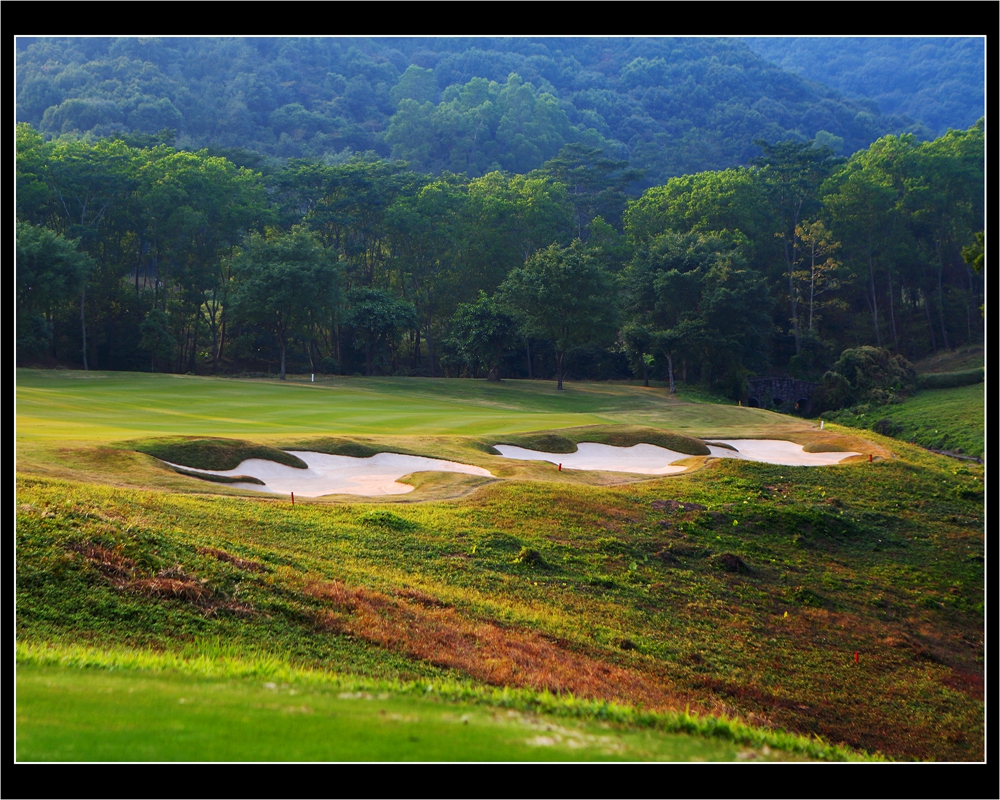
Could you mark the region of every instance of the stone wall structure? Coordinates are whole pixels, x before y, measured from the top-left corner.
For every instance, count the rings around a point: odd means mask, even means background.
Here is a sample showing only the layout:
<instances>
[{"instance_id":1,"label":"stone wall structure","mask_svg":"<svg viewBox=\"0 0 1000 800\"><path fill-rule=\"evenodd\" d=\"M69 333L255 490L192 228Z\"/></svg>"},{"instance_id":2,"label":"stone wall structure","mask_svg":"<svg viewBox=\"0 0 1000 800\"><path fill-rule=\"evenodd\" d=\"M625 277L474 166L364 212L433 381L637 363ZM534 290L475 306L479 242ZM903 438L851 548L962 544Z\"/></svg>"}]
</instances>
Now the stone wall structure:
<instances>
[{"instance_id":1,"label":"stone wall structure","mask_svg":"<svg viewBox=\"0 0 1000 800\"><path fill-rule=\"evenodd\" d=\"M746 402L746 406L769 409L789 413L793 412L809 416L812 412L812 399L818 387L816 383L788 378L762 377L749 378Z\"/></svg>"}]
</instances>

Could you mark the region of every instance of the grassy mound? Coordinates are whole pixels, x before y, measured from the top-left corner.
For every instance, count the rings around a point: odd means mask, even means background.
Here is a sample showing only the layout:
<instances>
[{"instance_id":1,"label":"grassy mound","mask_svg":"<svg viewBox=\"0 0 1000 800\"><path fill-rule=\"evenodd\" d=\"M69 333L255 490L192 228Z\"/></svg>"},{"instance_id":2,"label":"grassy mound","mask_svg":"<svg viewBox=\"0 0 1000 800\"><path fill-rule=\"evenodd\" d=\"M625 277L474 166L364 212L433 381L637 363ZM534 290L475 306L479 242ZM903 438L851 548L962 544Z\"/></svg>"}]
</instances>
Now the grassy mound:
<instances>
[{"instance_id":1,"label":"grassy mound","mask_svg":"<svg viewBox=\"0 0 1000 800\"><path fill-rule=\"evenodd\" d=\"M291 441L283 445L289 450L298 451L317 452L330 455L347 456L357 458L369 458L387 450L372 442L346 437L318 437ZM396 449L392 452L401 452Z\"/></svg>"},{"instance_id":2,"label":"grassy mound","mask_svg":"<svg viewBox=\"0 0 1000 800\"><path fill-rule=\"evenodd\" d=\"M498 444L512 445L549 453L572 453L577 451L577 445L583 441L619 447L629 447L642 443L651 444L689 455L710 455L710 450L702 441L685 435L647 426L631 425L593 425L505 436Z\"/></svg>"},{"instance_id":3,"label":"grassy mound","mask_svg":"<svg viewBox=\"0 0 1000 800\"><path fill-rule=\"evenodd\" d=\"M247 483L261 485L266 485L265 482L253 476L246 476L242 475L234 476L229 476L201 473L174 467L173 470L179 474L215 483L226 484L230 484Z\"/></svg>"},{"instance_id":4,"label":"grassy mound","mask_svg":"<svg viewBox=\"0 0 1000 800\"><path fill-rule=\"evenodd\" d=\"M234 470L242 461L252 458L265 459L296 468L308 468L302 460L278 448L240 440L203 437L165 437L124 443L124 446L169 462L197 469L218 470ZM200 474L193 477L206 477Z\"/></svg>"}]
</instances>

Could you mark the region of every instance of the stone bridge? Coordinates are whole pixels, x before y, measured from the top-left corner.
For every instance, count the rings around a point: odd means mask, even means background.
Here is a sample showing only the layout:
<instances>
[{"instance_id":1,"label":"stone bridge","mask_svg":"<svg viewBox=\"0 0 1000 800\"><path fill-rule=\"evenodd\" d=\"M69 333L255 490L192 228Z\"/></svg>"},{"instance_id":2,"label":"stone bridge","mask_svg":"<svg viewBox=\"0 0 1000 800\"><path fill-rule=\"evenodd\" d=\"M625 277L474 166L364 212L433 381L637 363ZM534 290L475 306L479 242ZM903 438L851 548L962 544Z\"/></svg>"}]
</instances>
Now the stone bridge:
<instances>
[{"instance_id":1,"label":"stone bridge","mask_svg":"<svg viewBox=\"0 0 1000 800\"><path fill-rule=\"evenodd\" d=\"M794 412L807 416L812 413L812 398L818 387L816 383L788 378L755 377L748 379L748 387L746 405L752 407L770 409L788 413Z\"/></svg>"}]
</instances>

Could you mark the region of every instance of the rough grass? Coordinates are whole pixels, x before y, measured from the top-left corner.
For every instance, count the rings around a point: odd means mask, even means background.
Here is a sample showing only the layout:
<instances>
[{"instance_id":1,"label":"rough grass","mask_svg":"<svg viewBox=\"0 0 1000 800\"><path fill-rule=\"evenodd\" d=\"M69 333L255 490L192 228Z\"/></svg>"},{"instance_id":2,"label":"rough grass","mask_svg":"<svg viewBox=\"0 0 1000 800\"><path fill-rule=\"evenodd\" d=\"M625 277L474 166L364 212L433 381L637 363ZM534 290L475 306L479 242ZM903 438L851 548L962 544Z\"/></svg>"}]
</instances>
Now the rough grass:
<instances>
[{"instance_id":1,"label":"rough grass","mask_svg":"<svg viewBox=\"0 0 1000 800\"><path fill-rule=\"evenodd\" d=\"M983 367L971 370L958 372L929 373L918 376L918 384L921 389L934 389L951 388L982 383L986 377Z\"/></svg>"},{"instance_id":2,"label":"rough grass","mask_svg":"<svg viewBox=\"0 0 1000 800\"><path fill-rule=\"evenodd\" d=\"M324 505L282 504L267 500L213 499L24 478L19 488L18 620L20 640L179 650L194 638L222 637L238 652L281 652L292 663L313 668L335 662L344 672L386 680L454 680L535 691L556 690L636 708L693 709L902 758L976 759L982 753L982 469L954 473L945 459L909 448L900 459L814 470L719 460L694 474L620 487L576 486L530 482L491 483L459 503Z\"/></svg>"},{"instance_id":3,"label":"rough grass","mask_svg":"<svg viewBox=\"0 0 1000 800\"><path fill-rule=\"evenodd\" d=\"M983 345L974 345L952 350L948 350L937 353L914 363L918 375L924 375L938 373L951 373L982 369L984 365L985 349Z\"/></svg>"}]
</instances>

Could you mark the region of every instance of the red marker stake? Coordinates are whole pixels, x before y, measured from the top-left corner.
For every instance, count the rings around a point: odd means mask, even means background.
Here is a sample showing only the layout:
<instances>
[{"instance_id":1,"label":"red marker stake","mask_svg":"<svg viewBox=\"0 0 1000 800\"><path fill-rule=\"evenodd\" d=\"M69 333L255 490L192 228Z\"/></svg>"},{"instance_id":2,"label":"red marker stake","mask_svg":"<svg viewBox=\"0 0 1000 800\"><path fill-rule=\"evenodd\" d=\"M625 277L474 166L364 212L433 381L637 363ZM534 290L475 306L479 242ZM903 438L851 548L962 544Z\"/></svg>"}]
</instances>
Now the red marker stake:
<instances>
[{"instance_id":1,"label":"red marker stake","mask_svg":"<svg viewBox=\"0 0 1000 800\"><path fill-rule=\"evenodd\" d=\"M854 659L855 663L859 663L859 651L855 651L854 655Z\"/></svg>"},{"instance_id":2,"label":"red marker stake","mask_svg":"<svg viewBox=\"0 0 1000 800\"><path fill-rule=\"evenodd\" d=\"M873 454L870 454L869 457L869 462L872 463L873 459Z\"/></svg>"},{"instance_id":3,"label":"red marker stake","mask_svg":"<svg viewBox=\"0 0 1000 800\"><path fill-rule=\"evenodd\" d=\"M291 492L291 502L294 507L294 492Z\"/></svg>"},{"instance_id":4,"label":"red marker stake","mask_svg":"<svg viewBox=\"0 0 1000 800\"><path fill-rule=\"evenodd\" d=\"M562 465L560 462L558 465L558 471L561 471L562 467Z\"/></svg>"}]
</instances>

